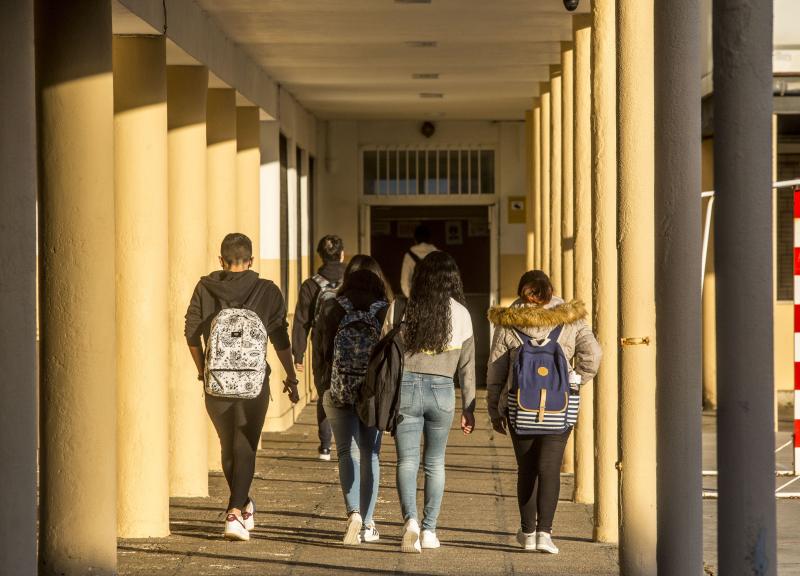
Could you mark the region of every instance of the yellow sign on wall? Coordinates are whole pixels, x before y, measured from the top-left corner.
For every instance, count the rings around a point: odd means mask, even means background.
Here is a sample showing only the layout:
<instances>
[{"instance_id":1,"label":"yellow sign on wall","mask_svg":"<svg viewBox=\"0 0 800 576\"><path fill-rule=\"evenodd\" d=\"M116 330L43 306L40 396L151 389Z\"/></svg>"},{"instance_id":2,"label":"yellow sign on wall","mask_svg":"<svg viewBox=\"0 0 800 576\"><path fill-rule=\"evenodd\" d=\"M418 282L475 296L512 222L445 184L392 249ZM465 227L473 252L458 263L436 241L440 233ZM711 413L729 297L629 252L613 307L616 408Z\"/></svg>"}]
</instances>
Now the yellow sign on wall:
<instances>
[{"instance_id":1,"label":"yellow sign on wall","mask_svg":"<svg viewBox=\"0 0 800 576\"><path fill-rule=\"evenodd\" d=\"M526 202L527 200L525 196L512 196L508 198L508 224L526 224Z\"/></svg>"}]
</instances>

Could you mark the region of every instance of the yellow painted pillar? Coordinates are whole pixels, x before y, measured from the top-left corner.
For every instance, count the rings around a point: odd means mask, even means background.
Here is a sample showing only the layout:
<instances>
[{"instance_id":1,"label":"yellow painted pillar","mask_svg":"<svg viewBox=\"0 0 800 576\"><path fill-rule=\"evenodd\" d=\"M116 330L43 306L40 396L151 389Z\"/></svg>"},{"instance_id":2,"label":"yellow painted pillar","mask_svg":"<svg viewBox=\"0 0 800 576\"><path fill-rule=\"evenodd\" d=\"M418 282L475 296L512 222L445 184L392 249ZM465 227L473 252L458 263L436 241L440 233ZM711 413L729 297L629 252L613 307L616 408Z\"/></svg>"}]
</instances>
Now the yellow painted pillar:
<instances>
[{"instance_id":1,"label":"yellow painted pillar","mask_svg":"<svg viewBox=\"0 0 800 576\"><path fill-rule=\"evenodd\" d=\"M260 123L260 150L261 166L260 173L261 239L261 276L271 280L280 286L281 280L281 257L280 240L281 236L280 201L281 172L280 165L280 130L279 123L275 121L265 121ZM268 362L272 370L270 377L270 387L272 398L264 427L264 431L282 431L288 429L294 422L294 412L290 401L282 391L282 381L286 376L278 360L273 347L269 345L268 354Z\"/></svg>"},{"instance_id":2,"label":"yellow painted pillar","mask_svg":"<svg viewBox=\"0 0 800 576\"><path fill-rule=\"evenodd\" d=\"M562 294L565 300L570 302L574 297L574 186L573 179L574 175L573 162L574 127L574 69L573 65L574 51L572 43L562 43L562 104L561 108L562 118L562 218L561 226L562 256Z\"/></svg>"},{"instance_id":3,"label":"yellow painted pillar","mask_svg":"<svg viewBox=\"0 0 800 576\"><path fill-rule=\"evenodd\" d=\"M594 0L591 7L592 22L591 55L592 69L591 82L592 182L592 229L593 267L593 322L596 336L603 350L603 358L595 383L595 522L594 537L597 541L612 543L618 542L618 473L616 467L618 459L618 360L617 236L616 74L615 0Z\"/></svg>"},{"instance_id":4,"label":"yellow painted pillar","mask_svg":"<svg viewBox=\"0 0 800 576\"><path fill-rule=\"evenodd\" d=\"M40 170L39 177L43 279L41 287L41 405L39 575L116 575L117 555L116 341L115 328L114 126L111 11L110 0L89 0L71 4L59 0L42 0L36 3L36 43Z\"/></svg>"},{"instance_id":5,"label":"yellow painted pillar","mask_svg":"<svg viewBox=\"0 0 800 576\"><path fill-rule=\"evenodd\" d=\"M541 132L540 163L541 167L540 176L540 201L541 211L539 216L541 235L541 259L539 263L540 269L549 275L551 266L550 254L551 236L550 216L551 202L550 190L551 186L551 163L550 159L551 137L550 125L551 121L551 103L550 82L541 84Z\"/></svg>"},{"instance_id":6,"label":"yellow painted pillar","mask_svg":"<svg viewBox=\"0 0 800 576\"><path fill-rule=\"evenodd\" d=\"M533 206L535 171L534 167L533 124L533 109L525 111L525 130L526 146L524 155L526 167L527 181L526 206L526 270L533 269L535 245L534 228L534 224L533 220L534 210Z\"/></svg>"},{"instance_id":7,"label":"yellow painted pillar","mask_svg":"<svg viewBox=\"0 0 800 576\"><path fill-rule=\"evenodd\" d=\"M541 187L542 179L541 174L542 168L541 157L542 135L541 125L542 109L540 103L535 106L533 113L533 187L532 210L532 219L534 239L534 260L529 269L540 269L542 260L542 247L543 241L542 237L541 220L542 203L541 202Z\"/></svg>"},{"instance_id":8,"label":"yellow painted pillar","mask_svg":"<svg viewBox=\"0 0 800 576\"><path fill-rule=\"evenodd\" d=\"M574 298L574 216L573 171L573 52L572 43L564 42L562 46L561 69L562 80L561 129L561 204L560 243L562 296L567 303ZM568 473L575 473L575 436L574 432L569 438L565 451L562 470Z\"/></svg>"},{"instance_id":9,"label":"yellow painted pillar","mask_svg":"<svg viewBox=\"0 0 800 576\"><path fill-rule=\"evenodd\" d=\"M716 303L716 278L714 262L715 258L714 245L714 213L715 209L710 199L704 199L703 204L703 225L709 224L704 275L702 299L703 321L702 328L703 350L703 408L715 410L717 406ZM702 144L702 191L708 191L714 190L714 139L703 139ZM708 211L711 202L711 218L707 220Z\"/></svg>"},{"instance_id":10,"label":"yellow painted pillar","mask_svg":"<svg viewBox=\"0 0 800 576\"><path fill-rule=\"evenodd\" d=\"M285 295L289 314L293 316L299 294L298 272L300 264L300 245L298 241L300 225L300 192L301 166L298 160L298 152L297 141L292 137L288 141L288 233L289 255L289 279Z\"/></svg>"},{"instance_id":11,"label":"yellow painted pillar","mask_svg":"<svg viewBox=\"0 0 800 576\"><path fill-rule=\"evenodd\" d=\"M169 414L169 440L170 496L201 497L208 495L208 441L203 386L196 378L196 368L189 354L184 333L184 318L188 301L198 279L208 272L207 237L206 156L206 106L208 70L200 66L168 66L167 71L168 136L169 258L169 333L170 337Z\"/></svg>"},{"instance_id":12,"label":"yellow painted pillar","mask_svg":"<svg viewBox=\"0 0 800 576\"><path fill-rule=\"evenodd\" d=\"M208 233L207 240L207 266L209 271L220 269L219 258L221 243L226 234L237 231L237 147L235 90L226 89L209 89L207 95L207 162L206 166L207 184ZM208 450L209 471L221 471L221 450L218 436L210 420L207 418Z\"/></svg>"},{"instance_id":13,"label":"yellow painted pillar","mask_svg":"<svg viewBox=\"0 0 800 576\"><path fill-rule=\"evenodd\" d=\"M573 18L574 48L573 119L574 123L573 154L574 232L574 297L584 302L591 319L592 315L592 248L591 229L592 223L591 140L591 18L588 14ZM575 489L574 498L577 503L594 503L594 384L590 381L581 387L581 404L578 421L575 430Z\"/></svg>"},{"instance_id":14,"label":"yellow painted pillar","mask_svg":"<svg viewBox=\"0 0 800 576\"><path fill-rule=\"evenodd\" d=\"M548 273L551 279L556 295L562 296L563 292L562 273L562 134L562 80L560 66L555 66L551 68L550 129L550 208L549 212L550 220L550 267Z\"/></svg>"},{"instance_id":15,"label":"yellow painted pillar","mask_svg":"<svg viewBox=\"0 0 800 576\"><path fill-rule=\"evenodd\" d=\"M656 543L657 539L656 408L655 222L654 207L655 168L654 79L654 5L652 0L617 0L618 169L619 259L620 320L619 327L622 344L619 357L620 373L620 566L622 575L653 576L657 574Z\"/></svg>"},{"instance_id":16,"label":"yellow painted pillar","mask_svg":"<svg viewBox=\"0 0 800 576\"><path fill-rule=\"evenodd\" d=\"M167 302L168 276L166 45L164 36L126 36L113 39L116 260L117 278L116 294L117 374L118 533L123 538L163 537L169 534L168 411L168 362L169 334L163 329L168 320Z\"/></svg>"},{"instance_id":17,"label":"yellow painted pillar","mask_svg":"<svg viewBox=\"0 0 800 576\"><path fill-rule=\"evenodd\" d=\"M238 107L236 125L237 149L237 231L246 234L252 241L254 262L253 266L256 271L260 270L260 153L259 145L260 137L260 128L259 109L255 107Z\"/></svg>"}]
</instances>

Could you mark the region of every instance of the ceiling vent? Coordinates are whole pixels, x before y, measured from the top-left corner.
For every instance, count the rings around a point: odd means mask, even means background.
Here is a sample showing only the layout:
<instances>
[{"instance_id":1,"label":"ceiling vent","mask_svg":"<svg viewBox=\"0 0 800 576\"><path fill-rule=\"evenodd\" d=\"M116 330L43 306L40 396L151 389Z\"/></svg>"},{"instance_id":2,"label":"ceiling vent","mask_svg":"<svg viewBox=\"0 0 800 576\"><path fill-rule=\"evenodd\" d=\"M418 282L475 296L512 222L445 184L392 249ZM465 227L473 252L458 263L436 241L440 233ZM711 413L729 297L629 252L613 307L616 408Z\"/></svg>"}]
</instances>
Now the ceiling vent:
<instances>
[{"instance_id":1,"label":"ceiling vent","mask_svg":"<svg viewBox=\"0 0 800 576\"><path fill-rule=\"evenodd\" d=\"M424 40L422 41L409 41L405 42L406 46L414 48L432 48L437 46L438 42L434 41Z\"/></svg>"},{"instance_id":2,"label":"ceiling vent","mask_svg":"<svg viewBox=\"0 0 800 576\"><path fill-rule=\"evenodd\" d=\"M402 4L431 4L432 0L395 0L395 3Z\"/></svg>"},{"instance_id":3,"label":"ceiling vent","mask_svg":"<svg viewBox=\"0 0 800 576\"><path fill-rule=\"evenodd\" d=\"M444 98L444 94L442 93L428 92L423 92L419 94L419 97L425 99L440 99Z\"/></svg>"},{"instance_id":4,"label":"ceiling vent","mask_svg":"<svg viewBox=\"0 0 800 576\"><path fill-rule=\"evenodd\" d=\"M412 73L412 79L419 80L434 80L439 79L439 73Z\"/></svg>"}]
</instances>

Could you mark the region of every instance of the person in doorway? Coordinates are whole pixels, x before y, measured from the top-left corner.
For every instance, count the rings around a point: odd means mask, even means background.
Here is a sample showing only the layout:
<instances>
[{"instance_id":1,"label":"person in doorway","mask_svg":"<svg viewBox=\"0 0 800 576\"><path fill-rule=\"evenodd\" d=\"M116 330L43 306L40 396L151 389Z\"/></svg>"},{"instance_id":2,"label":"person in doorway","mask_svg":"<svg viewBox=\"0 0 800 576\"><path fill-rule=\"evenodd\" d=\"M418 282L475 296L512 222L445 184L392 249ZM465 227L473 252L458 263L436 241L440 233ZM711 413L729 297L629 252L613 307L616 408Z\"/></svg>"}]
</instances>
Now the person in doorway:
<instances>
[{"instance_id":1,"label":"person in doorway","mask_svg":"<svg viewBox=\"0 0 800 576\"><path fill-rule=\"evenodd\" d=\"M401 545L402 552L420 553L422 549L438 548L441 544L435 533L445 485L445 452L451 424L455 414L455 394L454 375L458 375L462 398L461 428L464 434L469 434L474 430L475 384L475 350L471 317L465 305L462 281L457 264L449 254L435 250L417 265L402 325L402 335L405 345L404 368L400 390L399 411L401 418L396 429L397 485L404 523ZM424 439L423 465L425 474L423 519L420 527L416 501L421 439ZM384 327L385 334L393 328L394 310L390 309Z\"/></svg>"},{"instance_id":2,"label":"person in doorway","mask_svg":"<svg viewBox=\"0 0 800 576\"><path fill-rule=\"evenodd\" d=\"M361 541L372 542L379 540L379 534L373 519L379 484L381 433L372 422L361 422L355 406L359 392L365 381L370 354L380 337L381 329L392 294L378 263L371 256L357 255L351 259L336 297L323 303L313 338L314 348L320 352L323 374L322 382L324 407L336 440L340 483L344 498L348 519L343 541L345 545L358 545Z\"/></svg>"},{"instance_id":3,"label":"person in doorway","mask_svg":"<svg viewBox=\"0 0 800 576\"><path fill-rule=\"evenodd\" d=\"M560 490L560 469L564 452L577 412L580 385L592 379L599 369L601 349L585 319L587 312L580 300L567 303L553 295L553 287L548 276L538 269L525 273L520 279L517 292L519 297L509 308L497 307L490 309L489 319L495 326L487 377L487 403L493 429L500 434L510 434L518 466L517 493L521 524L516 538L522 549L557 554L558 549L550 538ZM564 404L563 411L553 406L548 399L558 387L550 380L546 385L545 396L534 392L533 401L538 403L539 409L518 405L525 401L524 382L543 380L558 372L569 382L559 382L566 395L554 399ZM532 352L543 362L548 358L554 362L546 366L534 363ZM533 380L526 380L526 370L531 371Z\"/></svg>"},{"instance_id":4,"label":"person in doorway","mask_svg":"<svg viewBox=\"0 0 800 576\"><path fill-rule=\"evenodd\" d=\"M341 284L345 268L344 261L344 246L340 237L333 235L326 235L318 243L317 252L322 261L322 265L314 276L304 281L301 285L292 326L292 346L296 370L302 373L304 368L304 358L307 348L309 334L313 332L322 302L333 296ZM320 367L320 357L316 350L312 348L312 373L318 396L316 410L319 442L318 457L322 460L330 461L331 457L332 432L324 410L320 382L322 371Z\"/></svg>"},{"instance_id":5,"label":"person in doorway","mask_svg":"<svg viewBox=\"0 0 800 576\"><path fill-rule=\"evenodd\" d=\"M419 262L425 258L432 252L437 251L437 247L430 243L431 239L431 231L425 224L421 224L416 227L414 234L415 244L406 253L403 259L401 271L401 289L404 296L409 298L410 294L412 281L415 269Z\"/></svg>"},{"instance_id":6,"label":"person in doorway","mask_svg":"<svg viewBox=\"0 0 800 576\"><path fill-rule=\"evenodd\" d=\"M237 233L227 234L222 242L219 259L222 269L201 278L195 288L185 316L185 336L198 372L198 380L205 381L206 375L204 347L208 347L213 321L222 310L230 308L243 308L255 312L277 353L279 359L288 376L283 386L293 404L299 400L297 384L289 340L284 299L278 287L269 280L261 279L252 269L252 242L247 236ZM249 531L254 528L255 504L249 493L255 469L256 453L269 402L269 365L258 395L250 399L216 396L206 393L205 406L220 439L222 467L230 492L224 530L224 538L232 540L249 540Z\"/></svg>"}]
</instances>

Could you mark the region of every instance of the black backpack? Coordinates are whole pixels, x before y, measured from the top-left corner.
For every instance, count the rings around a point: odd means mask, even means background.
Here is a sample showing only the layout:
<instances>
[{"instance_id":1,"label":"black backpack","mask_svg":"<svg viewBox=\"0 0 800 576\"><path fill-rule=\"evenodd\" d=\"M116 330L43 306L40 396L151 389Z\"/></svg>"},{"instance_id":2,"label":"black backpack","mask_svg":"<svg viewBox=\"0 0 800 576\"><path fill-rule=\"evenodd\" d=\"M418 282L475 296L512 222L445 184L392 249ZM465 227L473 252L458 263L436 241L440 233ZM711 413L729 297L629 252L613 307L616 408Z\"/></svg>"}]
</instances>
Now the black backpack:
<instances>
[{"instance_id":1,"label":"black backpack","mask_svg":"<svg viewBox=\"0 0 800 576\"><path fill-rule=\"evenodd\" d=\"M359 417L367 426L375 426L381 431L388 431L393 435L402 418L399 413L401 383L404 366L404 357L405 349L401 328L403 315L405 308L405 299L398 298L395 302L393 320L393 329L376 344L370 356L365 384L361 388L356 406Z\"/></svg>"}]
</instances>

